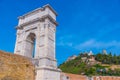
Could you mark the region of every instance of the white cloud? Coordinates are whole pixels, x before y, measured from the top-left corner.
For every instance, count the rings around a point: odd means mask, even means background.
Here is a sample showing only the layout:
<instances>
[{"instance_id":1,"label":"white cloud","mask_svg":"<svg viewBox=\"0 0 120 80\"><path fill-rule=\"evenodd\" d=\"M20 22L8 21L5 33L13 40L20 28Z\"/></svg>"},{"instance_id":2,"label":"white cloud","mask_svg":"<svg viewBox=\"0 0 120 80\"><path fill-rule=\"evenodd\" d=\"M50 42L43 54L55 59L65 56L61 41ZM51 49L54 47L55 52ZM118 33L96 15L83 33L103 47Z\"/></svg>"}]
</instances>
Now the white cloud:
<instances>
[{"instance_id":1,"label":"white cloud","mask_svg":"<svg viewBox=\"0 0 120 80\"><path fill-rule=\"evenodd\" d=\"M61 46L72 47L73 45L73 43L69 42L60 42L56 45Z\"/></svg>"},{"instance_id":2,"label":"white cloud","mask_svg":"<svg viewBox=\"0 0 120 80\"><path fill-rule=\"evenodd\" d=\"M57 45L59 46L72 47L73 46L73 42L71 40L73 37L73 35L65 35L61 37L57 40Z\"/></svg>"},{"instance_id":3,"label":"white cloud","mask_svg":"<svg viewBox=\"0 0 120 80\"><path fill-rule=\"evenodd\" d=\"M85 49L89 48L87 49L92 48L102 48L115 47L120 47L120 42L114 41L108 42L104 42L96 41L95 39L91 39L82 43L80 43L80 44L75 46L76 49L84 49L87 48Z\"/></svg>"},{"instance_id":4,"label":"white cloud","mask_svg":"<svg viewBox=\"0 0 120 80\"><path fill-rule=\"evenodd\" d=\"M113 48L115 52L117 49L117 52L120 47L120 41L113 40L113 41L106 42L102 41L98 41L95 39L94 38L92 39L87 40L81 43L80 43L78 40L76 44L76 41L73 40L77 40L76 37L77 36L71 35L65 35L61 37L57 40L57 46L66 47L68 47L72 49L81 50L85 50L94 49L92 50L97 49L97 50L104 49L108 49L113 50Z\"/></svg>"}]
</instances>

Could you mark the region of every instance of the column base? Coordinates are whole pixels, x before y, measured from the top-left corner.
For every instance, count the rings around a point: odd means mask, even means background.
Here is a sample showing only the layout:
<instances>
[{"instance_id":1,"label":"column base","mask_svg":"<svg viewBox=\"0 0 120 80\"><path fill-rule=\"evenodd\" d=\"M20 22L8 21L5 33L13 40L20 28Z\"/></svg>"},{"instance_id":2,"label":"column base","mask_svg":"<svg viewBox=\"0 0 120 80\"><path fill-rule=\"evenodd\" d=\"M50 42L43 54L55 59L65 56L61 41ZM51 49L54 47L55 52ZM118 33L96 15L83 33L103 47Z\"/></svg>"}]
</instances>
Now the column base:
<instances>
[{"instance_id":1,"label":"column base","mask_svg":"<svg viewBox=\"0 0 120 80\"><path fill-rule=\"evenodd\" d=\"M60 80L60 76L61 70L60 69L56 69L49 67L39 67L41 68L36 68L36 79L34 80Z\"/></svg>"}]
</instances>

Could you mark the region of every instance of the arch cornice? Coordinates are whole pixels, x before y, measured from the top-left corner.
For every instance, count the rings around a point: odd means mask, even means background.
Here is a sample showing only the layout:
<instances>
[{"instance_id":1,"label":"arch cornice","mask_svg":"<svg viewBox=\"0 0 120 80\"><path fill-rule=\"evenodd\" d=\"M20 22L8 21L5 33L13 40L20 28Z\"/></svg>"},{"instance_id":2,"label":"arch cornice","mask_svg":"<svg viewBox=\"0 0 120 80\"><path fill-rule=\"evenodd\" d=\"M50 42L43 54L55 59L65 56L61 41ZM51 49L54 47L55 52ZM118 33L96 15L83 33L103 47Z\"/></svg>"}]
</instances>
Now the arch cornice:
<instances>
[{"instance_id":1,"label":"arch cornice","mask_svg":"<svg viewBox=\"0 0 120 80\"><path fill-rule=\"evenodd\" d=\"M21 24L17 26L16 25L16 29L22 29L23 27L28 25L31 24L38 22L44 22L46 20L44 19L49 19L50 21L51 22L57 26L58 26L58 24L49 14L47 15L40 17L42 18L37 18L29 21Z\"/></svg>"},{"instance_id":2,"label":"arch cornice","mask_svg":"<svg viewBox=\"0 0 120 80\"><path fill-rule=\"evenodd\" d=\"M56 11L48 4L46 5L45 5L42 7L36 9L27 13L22 16L18 17L18 19L24 19L25 17L38 12L41 11L45 11L46 8L48 8L57 16L58 15Z\"/></svg>"}]
</instances>

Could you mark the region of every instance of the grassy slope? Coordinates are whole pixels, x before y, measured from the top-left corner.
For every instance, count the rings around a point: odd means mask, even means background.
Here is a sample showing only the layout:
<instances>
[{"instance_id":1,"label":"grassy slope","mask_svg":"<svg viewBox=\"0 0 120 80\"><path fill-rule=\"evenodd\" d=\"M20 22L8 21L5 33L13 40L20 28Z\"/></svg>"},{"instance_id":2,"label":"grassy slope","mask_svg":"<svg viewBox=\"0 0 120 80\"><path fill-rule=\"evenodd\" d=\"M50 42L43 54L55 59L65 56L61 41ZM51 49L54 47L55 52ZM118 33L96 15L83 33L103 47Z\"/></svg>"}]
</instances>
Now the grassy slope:
<instances>
[{"instance_id":1,"label":"grassy slope","mask_svg":"<svg viewBox=\"0 0 120 80\"><path fill-rule=\"evenodd\" d=\"M76 74L82 74L90 76L99 75L103 75L103 76L107 75L120 76L120 67L119 69L111 70L112 67L116 65L110 65L106 64L108 65L103 64L99 64L89 65L82 61L80 56L77 57L77 58L68 62L66 62L60 65L59 68L64 72ZM103 71L104 72L100 72L101 68Z\"/></svg>"}]
</instances>

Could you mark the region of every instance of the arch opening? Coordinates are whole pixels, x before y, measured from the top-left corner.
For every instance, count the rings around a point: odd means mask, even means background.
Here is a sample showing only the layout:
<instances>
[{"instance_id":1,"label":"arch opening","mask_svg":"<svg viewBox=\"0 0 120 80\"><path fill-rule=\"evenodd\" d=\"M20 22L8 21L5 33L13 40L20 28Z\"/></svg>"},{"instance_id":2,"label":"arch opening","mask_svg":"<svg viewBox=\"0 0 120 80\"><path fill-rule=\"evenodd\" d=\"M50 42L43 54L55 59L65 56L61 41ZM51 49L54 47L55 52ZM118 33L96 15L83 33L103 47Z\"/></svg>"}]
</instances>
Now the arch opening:
<instances>
[{"instance_id":1,"label":"arch opening","mask_svg":"<svg viewBox=\"0 0 120 80\"><path fill-rule=\"evenodd\" d=\"M30 58L34 58L35 57L35 53L36 43L36 35L34 33L30 33L27 37L26 42L26 51L25 56Z\"/></svg>"}]
</instances>

